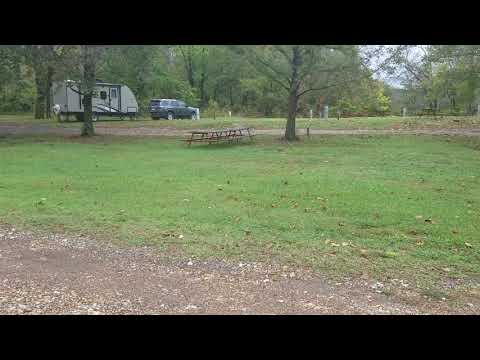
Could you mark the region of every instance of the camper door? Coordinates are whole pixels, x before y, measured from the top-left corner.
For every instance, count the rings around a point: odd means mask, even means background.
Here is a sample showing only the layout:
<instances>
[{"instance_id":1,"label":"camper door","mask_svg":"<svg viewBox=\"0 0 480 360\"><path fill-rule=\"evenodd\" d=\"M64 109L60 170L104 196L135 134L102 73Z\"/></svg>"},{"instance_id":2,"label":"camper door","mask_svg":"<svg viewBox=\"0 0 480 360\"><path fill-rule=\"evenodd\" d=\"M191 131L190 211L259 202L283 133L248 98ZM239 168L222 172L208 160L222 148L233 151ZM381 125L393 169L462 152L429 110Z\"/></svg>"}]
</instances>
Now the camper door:
<instances>
[{"instance_id":1,"label":"camper door","mask_svg":"<svg viewBox=\"0 0 480 360\"><path fill-rule=\"evenodd\" d=\"M120 96L119 91L120 93L120 88L118 87L110 87L109 90L110 105L109 106L115 110L120 112L121 111L120 106Z\"/></svg>"},{"instance_id":2,"label":"camper door","mask_svg":"<svg viewBox=\"0 0 480 360\"><path fill-rule=\"evenodd\" d=\"M118 87L102 86L97 87L95 101L96 99L96 104L101 111L110 112L115 112L119 111L119 94Z\"/></svg>"}]
</instances>

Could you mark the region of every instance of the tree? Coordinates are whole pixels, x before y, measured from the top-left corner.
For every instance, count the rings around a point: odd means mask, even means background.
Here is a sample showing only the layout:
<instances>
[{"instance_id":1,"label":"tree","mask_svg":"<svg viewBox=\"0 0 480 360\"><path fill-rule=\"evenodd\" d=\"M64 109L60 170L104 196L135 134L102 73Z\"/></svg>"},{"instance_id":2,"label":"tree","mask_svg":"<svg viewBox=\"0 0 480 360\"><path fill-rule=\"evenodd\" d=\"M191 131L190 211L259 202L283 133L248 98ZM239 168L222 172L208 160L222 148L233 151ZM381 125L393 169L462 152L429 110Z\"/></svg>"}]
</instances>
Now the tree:
<instances>
[{"instance_id":1,"label":"tree","mask_svg":"<svg viewBox=\"0 0 480 360\"><path fill-rule=\"evenodd\" d=\"M51 56L52 45L25 45L20 47L27 64L33 69L35 82L36 94L34 113L34 119L41 119L45 118L46 112L46 103L48 95L47 89L48 87L48 80Z\"/></svg>"},{"instance_id":2,"label":"tree","mask_svg":"<svg viewBox=\"0 0 480 360\"><path fill-rule=\"evenodd\" d=\"M214 46L184 45L177 46L183 60L186 77L191 88L198 88L201 106L204 106L208 104L205 87L208 76L208 67L210 50Z\"/></svg>"},{"instance_id":3,"label":"tree","mask_svg":"<svg viewBox=\"0 0 480 360\"><path fill-rule=\"evenodd\" d=\"M12 112L19 111L24 112L31 111L35 93L35 89L33 79L33 75L29 68L25 63L23 57L15 46L0 45L0 112Z\"/></svg>"},{"instance_id":4,"label":"tree","mask_svg":"<svg viewBox=\"0 0 480 360\"><path fill-rule=\"evenodd\" d=\"M472 115L478 113L475 105L478 105L480 94L480 46L476 45L438 45L431 46L430 57L439 65L434 79L443 86L445 94L449 99L452 110L456 111L459 106L463 106L466 112Z\"/></svg>"},{"instance_id":5,"label":"tree","mask_svg":"<svg viewBox=\"0 0 480 360\"><path fill-rule=\"evenodd\" d=\"M82 92L83 94L84 108L83 125L81 133L82 136L92 136L95 134L92 116L93 115L92 102L93 95L96 83L96 65L98 53L98 49L94 46L88 45L82 45L82 55L83 75Z\"/></svg>"},{"instance_id":6,"label":"tree","mask_svg":"<svg viewBox=\"0 0 480 360\"><path fill-rule=\"evenodd\" d=\"M33 73L36 93L34 113L34 119L50 118L52 107L50 93L53 81L55 76L64 77L66 73L70 72L73 64L75 64L76 55L74 46L64 45L23 45L19 46L14 46L16 52L23 57L25 64L29 66Z\"/></svg>"},{"instance_id":7,"label":"tree","mask_svg":"<svg viewBox=\"0 0 480 360\"><path fill-rule=\"evenodd\" d=\"M290 141L296 139L296 118L298 109L299 99L306 94L312 92L317 92L335 87L348 87L354 82L372 74L364 72L368 61L362 61L359 46L302 45L268 45L266 46L244 47L238 48L232 47L233 50L243 54L264 74L281 87L287 94L288 111L285 133L285 139ZM365 57L369 59L370 55Z\"/></svg>"}]
</instances>

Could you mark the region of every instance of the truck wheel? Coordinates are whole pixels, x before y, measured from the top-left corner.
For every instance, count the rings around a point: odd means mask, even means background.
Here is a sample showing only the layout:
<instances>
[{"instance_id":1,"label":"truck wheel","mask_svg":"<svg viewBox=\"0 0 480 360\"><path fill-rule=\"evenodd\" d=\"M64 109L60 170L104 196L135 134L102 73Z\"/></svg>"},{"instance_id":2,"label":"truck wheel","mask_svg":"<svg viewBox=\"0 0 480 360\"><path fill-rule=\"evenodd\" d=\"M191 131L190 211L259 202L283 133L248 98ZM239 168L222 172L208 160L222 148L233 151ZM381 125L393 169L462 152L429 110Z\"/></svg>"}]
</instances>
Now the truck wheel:
<instances>
[{"instance_id":1,"label":"truck wheel","mask_svg":"<svg viewBox=\"0 0 480 360\"><path fill-rule=\"evenodd\" d=\"M173 120L174 118L174 116L173 112L168 112L167 118L169 119L167 120Z\"/></svg>"},{"instance_id":2,"label":"truck wheel","mask_svg":"<svg viewBox=\"0 0 480 360\"><path fill-rule=\"evenodd\" d=\"M191 116L191 120L197 120L197 116L196 112L192 112Z\"/></svg>"}]
</instances>

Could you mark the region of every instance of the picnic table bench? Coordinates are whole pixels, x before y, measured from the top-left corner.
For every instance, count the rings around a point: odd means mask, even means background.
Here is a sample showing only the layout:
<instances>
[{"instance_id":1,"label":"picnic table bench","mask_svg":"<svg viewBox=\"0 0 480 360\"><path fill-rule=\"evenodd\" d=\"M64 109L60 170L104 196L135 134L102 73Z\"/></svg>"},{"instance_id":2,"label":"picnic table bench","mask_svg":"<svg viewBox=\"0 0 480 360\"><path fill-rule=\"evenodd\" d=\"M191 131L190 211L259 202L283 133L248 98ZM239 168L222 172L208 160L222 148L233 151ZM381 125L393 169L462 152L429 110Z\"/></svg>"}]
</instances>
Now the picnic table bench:
<instances>
[{"instance_id":1,"label":"picnic table bench","mask_svg":"<svg viewBox=\"0 0 480 360\"><path fill-rule=\"evenodd\" d=\"M189 132L190 138L183 140L190 146L192 142L200 142L217 143L221 141L226 141L230 143L234 141L238 141L242 138L248 136L252 141L254 135L253 133L254 129L246 127L247 128L235 128L212 130L198 130Z\"/></svg>"}]
</instances>

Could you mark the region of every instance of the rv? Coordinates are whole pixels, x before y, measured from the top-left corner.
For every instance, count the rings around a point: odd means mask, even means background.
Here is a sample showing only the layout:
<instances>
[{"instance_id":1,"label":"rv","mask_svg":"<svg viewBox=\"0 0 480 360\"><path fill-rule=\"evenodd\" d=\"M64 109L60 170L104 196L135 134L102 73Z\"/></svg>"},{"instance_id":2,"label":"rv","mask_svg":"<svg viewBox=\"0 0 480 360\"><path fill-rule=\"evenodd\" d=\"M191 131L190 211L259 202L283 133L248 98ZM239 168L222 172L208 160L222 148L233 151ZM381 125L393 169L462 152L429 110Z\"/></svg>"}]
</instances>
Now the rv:
<instances>
[{"instance_id":1,"label":"rv","mask_svg":"<svg viewBox=\"0 0 480 360\"><path fill-rule=\"evenodd\" d=\"M105 83L97 80L92 100L93 121L97 121L100 116L119 117L123 120L123 117L135 118L138 112L138 105L135 97L133 93L126 85ZM65 121L73 118L83 122L84 104L80 83L68 80L60 82L55 82L52 87L52 97L53 111L57 116L59 121Z\"/></svg>"}]
</instances>

